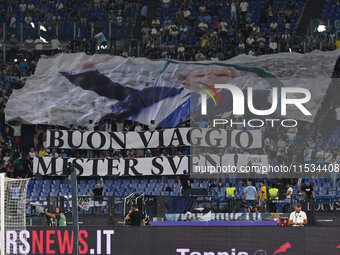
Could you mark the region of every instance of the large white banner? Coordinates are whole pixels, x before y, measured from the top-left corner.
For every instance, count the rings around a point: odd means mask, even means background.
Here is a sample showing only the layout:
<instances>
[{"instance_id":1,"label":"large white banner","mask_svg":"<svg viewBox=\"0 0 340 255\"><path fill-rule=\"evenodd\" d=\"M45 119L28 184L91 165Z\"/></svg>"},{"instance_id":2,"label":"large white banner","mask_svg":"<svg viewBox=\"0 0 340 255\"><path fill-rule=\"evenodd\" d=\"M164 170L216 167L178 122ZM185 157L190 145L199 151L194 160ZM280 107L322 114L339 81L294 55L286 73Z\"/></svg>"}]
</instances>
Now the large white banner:
<instances>
[{"instance_id":1,"label":"large white banner","mask_svg":"<svg viewBox=\"0 0 340 255\"><path fill-rule=\"evenodd\" d=\"M216 84L229 84L238 86L244 93L249 86L254 89L253 98L256 109L263 110L269 109L272 103L271 93L273 87L279 88L286 87L298 87L308 89L311 93L311 99L304 105L313 116L305 116L295 105L289 105L285 118L291 118L299 120L313 121L330 84L332 73L340 52L340 50L328 52L315 51L307 54L291 53L282 53L256 57L250 56L239 56L226 61L180 62L169 60L159 60L153 61L143 58L125 58L107 55L97 55L89 56L84 53L68 54L60 54L50 57L40 58L34 75L28 78L23 88L13 91L6 105L5 114L7 121L18 118L27 123L38 124L51 124L67 126L71 124L86 126L91 119L97 121L108 115L114 119L138 121L148 125L152 119L160 126L176 127L180 119L198 121L200 116L192 113L200 113L200 101L195 101L203 92L198 88L212 88ZM213 94L207 103L209 116L224 116L232 111L232 98L226 89L216 89L216 94L221 103L217 108L217 99ZM281 117L278 109L274 117Z\"/></svg>"},{"instance_id":2,"label":"large white banner","mask_svg":"<svg viewBox=\"0 0 340 255\"><path fill-rule=\"evenodd\" d=\"M137 132L132 131L128 132L100 132L88 131L66 130L48 130L46 138L46 146L50 148L69 149L111 150L114 149L130 149L153 148L163 147L186 146L207 146L220 148L233 147L245 149L262 148L261 130L239 130L188 128L174 128L172 129L165 129L153 131Z\"/></svg>"},{"instance_id":3,"label":"large white banner","mask_svg":"<svg viewBox=\"0 0 340 255\"><path fill-rule=\"evenodd\" d=\"M161 157L141 158L112 158L96 159L49 157L34 157L33 162L33 173L39 175L68 175L67 165L70 161L79 176L149 176L172 175L182 175L184 170L189 171L198 167L203 171L200 172L204 175L207 171L205 166L214 166L222 174L230 174L233 167L239 170L244 166L254 165L268 166L268 156L264 155L257 155L241 154L237 155L231 154L223 155L208 155L186 156ZM213 175L219 172L212 172Z\"/></svg>"}]
</instances>

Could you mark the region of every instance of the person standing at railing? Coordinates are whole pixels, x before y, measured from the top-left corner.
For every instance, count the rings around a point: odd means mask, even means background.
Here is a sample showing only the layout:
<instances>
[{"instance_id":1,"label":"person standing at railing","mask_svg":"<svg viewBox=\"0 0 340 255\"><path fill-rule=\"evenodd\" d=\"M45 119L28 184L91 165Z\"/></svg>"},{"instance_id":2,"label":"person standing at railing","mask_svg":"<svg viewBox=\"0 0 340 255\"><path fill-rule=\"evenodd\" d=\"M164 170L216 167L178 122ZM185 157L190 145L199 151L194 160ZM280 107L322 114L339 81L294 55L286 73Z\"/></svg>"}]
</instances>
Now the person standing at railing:
<instances>
[{"instance_id":1,"label":"person standing at railing","mask_svg":"<svg viewBox=\"0 0 340 255\"><path fill-rule=\"evenodd\" d=\"M229 198L235 199L236 197L236 190L232 183L229 183L229 187L226 188L226 197Z\"/></svg>"},{"instance_id":2,"label":"person standing at railing","mask_svg":"<svg viewBox=\"0 0 340 255\"><path fill-rule=\"evenodd\" d=\"M247 184L248 186L245 188L244 193L244 198L248 206L248 213L250 213L253 208L256 213L257 211L257 209L256 204L258 200L258 196L256 188L253 186L251 181L248 181Z\"/></svg>"},{"instance_id":3,"label":"person standing at railing","mask_svg":"<svg viewBox=\"0 0 340 255\"><path fill-rule=\"evenodd\" d=\"M276 206L273 202L273 200L278 200L278 192L279 190L274 186L275 185L270 183L268 188L269 198L269 211L272 212L276 212Z\"/></svg>"},{"instance_id":4,"label":"person standing at railing","mask_svg":"<svg viewBox=\"0 0 340 255\"><path fill-rule=\"evenodd\" d=\"M94 204L94 213L99 214L103 213L102 212L102 208L101 204L103 199L103 195L104 183L102 177L101 179L101 183L97 183L95 188L90 191L90 195L93 196Z\"/></svg>"},{"instance_id":5,"label":"person standing at railing","mask_svg":"<svg viewBox=\"0 0 340 255\"><path fill-rule=\"evenodd\" d=\"M183 196L188 196L190 192L191 187L191 183L190 178L186 170L184 170L182 175L178 178L178 187L180 190L180 195Z\"/></svg>"},{"instance_id":6,"label":"person standing at railing","mask_svg":"<svg viewBox=\"0 0 340 255\"><path fill-rule=\"evenodd\" d=\"M260 212L265 212L266 210L267 193L267 189L264 183L264 181L261 181L259 182L260 186L260 193L259 202Z\"/></svg>"}]
</instances>

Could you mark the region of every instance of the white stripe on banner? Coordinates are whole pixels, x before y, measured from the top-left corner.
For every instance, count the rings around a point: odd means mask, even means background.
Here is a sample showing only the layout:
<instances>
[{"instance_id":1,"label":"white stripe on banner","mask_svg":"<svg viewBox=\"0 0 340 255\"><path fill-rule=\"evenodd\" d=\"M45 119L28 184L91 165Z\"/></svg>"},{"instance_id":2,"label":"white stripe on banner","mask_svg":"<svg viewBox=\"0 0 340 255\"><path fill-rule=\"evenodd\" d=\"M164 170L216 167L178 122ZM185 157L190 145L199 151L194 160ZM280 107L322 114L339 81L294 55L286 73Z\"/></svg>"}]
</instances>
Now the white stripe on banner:
<instances>
[{"instance_id":1,"label":"white stripe on banner","mask_svg":"<svg viewBox=\"0 0 340 255\"><path fill-rule=\"evenodd\" d=\"M67 175L67 166L70 161L73 165L79 176L152 176L175 175L183 174L184 170L189 170L191 165L195 174L199 168L201 173L205 173L209 171L212 173L232 173L233 168L240 169L244 166L249 166L250 161L252 166L268 167L268 155L259 155L239 154L236 158L234 154L221 155L180 156L166 157L134 158L110 158L96 159L49 157L34 157L33 162L33 170L34 174L43 175Z\"/></svg>"},{"instance_id":2,"label":"white stripe on banner","mask_svg":"<svg viewBox=\"0 0 340 255\"><path fill-rule=\"evenodd\" d=\"M137 149L182 146L203 146L224 148L232 146L238 148L245 149L262 148L261 130L233 130L201 128L183 128L175 129L171 129L157 130L153 132L148 131L142 132L103 132L68 130L48 130L46 138L46 146L50 148L67 149L111 150L118 149Z\"/></svg>"}]
</instances>

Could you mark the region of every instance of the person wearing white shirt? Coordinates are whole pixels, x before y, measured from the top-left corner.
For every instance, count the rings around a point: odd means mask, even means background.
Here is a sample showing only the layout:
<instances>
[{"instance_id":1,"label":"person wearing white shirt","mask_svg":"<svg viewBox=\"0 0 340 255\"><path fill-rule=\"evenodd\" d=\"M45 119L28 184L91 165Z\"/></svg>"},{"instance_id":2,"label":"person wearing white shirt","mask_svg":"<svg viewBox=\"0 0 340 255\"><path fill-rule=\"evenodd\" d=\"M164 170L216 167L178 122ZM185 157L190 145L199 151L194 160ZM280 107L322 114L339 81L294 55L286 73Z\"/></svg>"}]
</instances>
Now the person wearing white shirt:
<instances>
[{"instance_id":1,"label":"person wearing white shirt","mask_svg":"<svg viewBox=\"0 0 340 255\"><path fill-rule=\"evenodd\" d=\"M204 31L207 29L208 29L208 25L203 21L199 23L199 28Z\"/></svg>"},{"instance_id":2,"label":"person wearing white shirt","mask_svg":"<svg viewBox=\"0 0 340 255\"><path fill-rule=\"evenodd\" d=\"M59 10L63 9L64 6L63 5L59 0L56 5L56 9Z\"/></svg>"},{"instance_id":3,"label":"person wearing white shirt","mask_svg":"<svg viewBox=\"0 0 340 255\"><path fill-rule=\"evenodd\" d=\"M27 8L27 6L23 0L22 2L19 6L19 9L21 13L22 13L26 12Z\"/></svg>"},{"instance_id":4,"label":"person wearing white shirt","mask_svg":"<svg viewBox=\"0 0 340 255\"><path fill-rule=\"evenodd\" d=\"M136 126L134 130L136 132L143 132L143 129L141 125L139 125L141 124L137 122Z\"/></svg>"},{"instance_id":5,"label":"person wearing white shirt","mask_svg":"<svg viewBox=\"0 0 340 255\"><path fill-rule=\"evenodd\" d=\"M191 15L191 14L190 10L185 9L183 12L184 17L187 18Z\"/></svg>"},{"instance_id":6,"label":"person wearing white shirt","mask_svg":"<svg viewBox=\"0 0 340 255\"><path fill-rule=\"evenodd\" d=\"M29 12L33 12L35 8L34 4L33 3L29 3L28 7L27 7Z\"/></svg>"},{"instance_id":7,"label":"person wearing white shirt","mask_svg":"<svg viewBox=\"0 0 340 255\"><path fill-rule=\"evenodd\" d=\"M254 41L254 38L252 37L248 37L246 41L246 42L250 47Z\"/></svg>"},{"instance_id":8,"label":"person wearing white shirt","mask_svg":"<svg viewBox=\"0 0 340 255\"><path fill-rule=\"evenodd\" d=\"M149 127L149 131L155 131L157 127L157 125L156 125L154 120L151 120L150 123Z\"/></svg>"},{"instance_id":9,"label":"person wearing white shirt","mask_svg":"<svg viewBox=\"0 0 340 255\"><path fill-rule=\"evenodd\" d=\"M39 38L38 38L34 41L33 45L34 44L36 50L42 50L43 48L44 41Z\"/></svg>"},{"instance_id":10,"label":"person wearing white shirt","mask_svg":"<svg viewBox=\"0 0 340 255\"><path fill-rule=\"evenodd\" d=\"M274 21L270 24L270 28L273 30L276 30L278 26L278 23Z\"/></svg>"},{"instance_id":11,"label":"person wearing white shirt","mask_svg":"<svg viewBox=\"0 0 340 255\"><path fill-rule=\"evenodd\" d=\"M249 8L248 2L244 1L243 0L240 4L240 11L242 16L245 16L248 10L248 6Z\"/></svg>"},{"instance_id":12,"label":"person wearing white shirt","mask_svg":"<svg viewBox=\"0 0 340 255\"><path fill-rule=\"evenodd\" d=\"M240 49L244 49L243 50L245 49L245 44L242 42L241 41L238 45L239 50Z\"/></svg>"},{"instance_id":13,"label":"person wearing white shirt","mask_svg":"<svg viewBox=\"0 0 340 255\"><path fill-rule=\"evenodd\" d=\"M13 16L10 21L10 28L16 28L16 20L15 16Z\"/></svg>"},{"instance_id":14,"label":"person wearing white shirt","mask_svg":"<svg viewBox=\"0 0 340 255\"><path fill-rule=\"evenodd\" d=\"M151 35L157 35L158 33L156 28L154 26L151 30Z\"/></svg>"},{"instance_id":15,"label":"person wearing white shirt","mask_svg":"<svg viewBox=\"0 0 340 255\"><path fill-rule=\"evenodd\" d=\"M56 50L59 49L60 45L60 41L58 40L56 36L53 36L55 37L51 40L52 50Z\"/></svg>"},{"instance_id":16,"label":"person wearing white shirt","mask_svg":"<svg viewBox=\"0 0 340 255\"><path fill-rule=\"evenodd\" d=\"M286 185L287 191L285 195L286 195L286 199L291 199L293 191L293 190L290 184L287 183Z\"/></svg>"},{"instance_id":17,"label":"person wearing white shirt","mask_svg":"<svg viewBox=\"0 0 340 255\"><path fill-rule=\"evenodd\" d=\"M30 25L32 21L32 17L31 16L27 14L24 20L25 24L28 26Z\"/></svg>"},{"instance_id":18,"label":"person wearing white shirt","mask_svg":"<svg viewBox=\"0 0 340 255\"><path fill-rule=\"evenodd\" d=\"M122 121L118 121L114 124L116 124L116 131L118 132L122 132L124 128L124 123Z\"/></svg>"},{"instance_id":19,"label":"person wearing white shirt","mask_svg":"<svg viewBox=\"0 0 340 255\"><path fill-rule=\"evenodd\" d=\"M8 152L6 152L5 155L2 160L6 163L4 164L7 165L10 160L10 157Z\"/></svg>"},{"instance_id":20,"label":"person wearing white shirt","mask_svg":"<svg viewBox=\"0 0 340 255\"><path fill-rule=\"evenodd\" d=\"M253 49L250 49L248 53L248 55L253 56L255 56L255 53Z\"/></svg>"},{"instance_id":21,"label":"person wearing white shirt","mask_svg":"<svg viewBox=\"0 0 340 255\"><path fill-rule=\"evenodd\" d=\"M37 156L37 154L34 148L32 147L31 147L29 152L30 158L33 158Z\"/></svg>"},{"instance_id":22,"label":"person wearing white shirt","mask_svg":"<svg viewBox=\"0 0 340 255\"><path fill-rule=\"evenodd\" d=\"M184 53L185 49L182 43L180 43L178 49L177 48L177 53Z\"/></svg>"},{"instance_id":23,"label":"person wearing white shirt","mask_svg":"<svg viewBox=\"0 0 340 255\"><path fill-rule=\"evenodd\" d=\"M94 125L93 120L89 120L89 124L87 126L87 130L90 131L94 131L95 123Z\"/></svg>"},{"instance_id":24,"label":"person wearing white shirt","mask_svg":"<svg viewBox=\"0 0 340 255\"><path fill-rule=\"evenodd\" d=\"M227 32L227 22L224 20L220 22L218 26L218 29L220 33L223 32Z\"/></svg>"},{"instance_id":25,"label":"person wearing white shirt","mask_svg":"<svg viewBox=\"0 0 340 255\"><path fill-rule=\"evenodd\" d=\"M274 41L273 41L269 43L269 48L273 51L271 52L276 53L278 47L276 42Z\"/></svg>"},{"instance_id":26,"label":"person wearing white shirt","mask_svg":"<svg viewBox=\"0 0 340 255\"><path fill-rule=\"evenodd\" d=\"M307 224L307 216L305 212L301 210L301 205L296 205L295 211L294 211L290 214L289 221L289 225L292 226L303 226Z\"/></svg>"}]
</instances>

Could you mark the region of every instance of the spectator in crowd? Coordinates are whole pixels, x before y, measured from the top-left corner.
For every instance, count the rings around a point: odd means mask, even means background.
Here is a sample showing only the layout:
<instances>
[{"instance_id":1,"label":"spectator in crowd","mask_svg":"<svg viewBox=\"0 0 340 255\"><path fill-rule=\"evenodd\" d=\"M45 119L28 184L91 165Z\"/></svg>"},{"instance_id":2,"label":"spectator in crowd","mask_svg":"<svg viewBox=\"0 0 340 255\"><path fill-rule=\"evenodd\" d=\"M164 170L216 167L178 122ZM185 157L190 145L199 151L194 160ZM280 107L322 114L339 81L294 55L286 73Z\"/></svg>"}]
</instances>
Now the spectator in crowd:
<instances>
[{"instance_id":1,"label":"spectator in crowd","mask_svg":"<svg viewBox=\"0 0 340 255\"><path fill-rule=\"evenodd\" d=\"M264 181L260 181L259 183L260 187L260 189L259 204L260 212L264 212L266 211L267 195L267 189L264 183Z\"/></svg>"},{"instance_id":2,"label":"spectator in crowd","mask_svg":"<svg viewBox=\"0 0 340 255\"><path fill-rule=\"evenodd\" d=\"M151 131L151 132L156 130L157 126L158 125L156 125L154 120L151 120L150 123L149 127L149 131Z\"/></svg>"},{"instance_id":3,"label":"spectator in crowd","mask_svg":"<svg viewBox=\"0 0 340 255\"><path fill-rule=\"evenodd\" d=\"M39 157L43 157L48 156L48 154L46 150L42 145L39 150L39 154L38 152Z\"/></svg>"},{"instance_id":4,"label":"spectator in crowd","mask_svg":"<svg viewBox=\"0 0 340 255\"><path fill-rule=\"evenodd\" d=\"M32 177L34 173L33 172L33 162L32 158L30 154L27 154L25 159L24 161L24 165L25 177Z\"/></svg>"},{"instance_id":5,"label":"spectator in crowd","mask_svg":"<svg viewBox=\"0 0 340 255\"><path fill-rule=\"evenodd\" d=\"M244 191L244 195L243 196L248 206L248 212L250 213L252 209L253 208L256 213L257 211L257 209L256 204L258 200L258 196L256 188L253 186L251 181L248 181L247 184L248 185L245 189Z\"/></svg>"},{"instance_id":6,"label":"spectator in crowd","mask_svg":"<svg viewBox=\"0 0 340 255\"><path fill-rule=\"evenodd\" d=\"M305 197L305 199L309 200L314 198L314 191L313 187L309 181L307 181L305 185L305 186L302 187L302 191Z\"/></svg>"},{"instance_id":7,"label":"spectator in crowd","mask_svg":"<svg viewBox=\"0 0 340 255\"><path fill-rule=\"evenodd\" d=\"M191 188L191 181L188 174L186 170L184 170L182 175L178 178L178 187L180 190L180 194L183 196L188 196Z\"/></svg>"}]
</instances>

